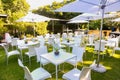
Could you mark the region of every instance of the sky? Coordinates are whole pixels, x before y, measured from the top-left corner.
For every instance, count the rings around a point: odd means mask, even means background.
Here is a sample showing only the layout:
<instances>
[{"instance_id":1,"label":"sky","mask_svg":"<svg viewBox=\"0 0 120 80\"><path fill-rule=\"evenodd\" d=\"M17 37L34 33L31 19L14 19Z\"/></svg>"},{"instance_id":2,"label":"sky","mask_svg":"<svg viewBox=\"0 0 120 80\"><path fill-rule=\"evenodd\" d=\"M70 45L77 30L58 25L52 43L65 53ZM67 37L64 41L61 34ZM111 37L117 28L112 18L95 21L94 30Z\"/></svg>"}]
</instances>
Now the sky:
<instances>
[{"instance_id":1,"label":"sky","mask_svg":"<svg viewBox=\"0 0 120 80\"><path fill-rule=\"evenodd\" d=\"M62 2L64 0L25 0L29 3L30 7L30 10L36 9L41 6L44 6L49 4L49 5L53 3L51 2L57 1L58 2Z\"/></svg>"}]
</instances>

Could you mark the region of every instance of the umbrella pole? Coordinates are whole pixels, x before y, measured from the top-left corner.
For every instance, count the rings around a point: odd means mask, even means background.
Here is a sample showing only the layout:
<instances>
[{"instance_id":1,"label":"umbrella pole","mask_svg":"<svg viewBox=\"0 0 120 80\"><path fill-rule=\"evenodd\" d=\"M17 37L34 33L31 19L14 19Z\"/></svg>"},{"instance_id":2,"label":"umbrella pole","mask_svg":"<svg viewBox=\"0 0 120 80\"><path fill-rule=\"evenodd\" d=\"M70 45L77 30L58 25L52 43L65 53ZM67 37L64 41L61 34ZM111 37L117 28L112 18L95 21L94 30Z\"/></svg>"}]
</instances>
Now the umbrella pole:
<instances>
[{"instance_id":1,"label":"umbrella pole","mask_svg":"<svg viewBox=\"0 0 120 80\"><path fill-rule=\"evenodd\" d=\"M52 30L54 34L54 21L52 21Z\"/></svg>"},{"instance_id":2,"label":"umbrella pole","mask_svg":"<svg viewBox=\"0 0 120 80\"><path fill-rule=\"evenodd\" d=\"M36 28L35 30L35 24L34 27L34 38L35 36L35 32Z\"/></svg>"},{"instance_id":3,"label":"umbrella pole","mask_svg":"<svg viewBox=\"0 0 120 80\"><path fill-rule=\"evenodd\" d=\"M77 28L78 30L79 28L79 22Z\"/></svg>"},{"instance_id":4,"label":"umbrella pole","mask_svg":"<svg viewBox=\"0 0 120 80\"><path fill-rule=\"evenodd\" d=\"M103 23L104 15L104 7L102 10L102 16L101 14L102 18L101 16L101 21L100 34L100 41L98 54L97 67L99 67L100 57L101 44L102 34Z\"/></svg>"},{"instance_id":5,"label":"umbrella pole","mask_svg":"<svg viewBox=\"0 0 120 80\"><path fill-rule=\"evenodd\" d=\"M88 22L88 30L89 32L89 27L90 23L89 25L89 19Z\"/></svg>"},{"instance_id":6,"label":"umbrella pole","mask_svg":"<svg viewBox=\"0 0 120 80\"><path fill-rule=\"evenodd\" d=\"M103 24L104 12L104 7L105 6L101 7L102 13L101 21L100 34L100 41L98 53L97 64L93 63L91 67L92 69L96 71L101 73L106 72L106 70L104 66L100 64L100 55L101 45L102 33Z\"/></svg>"}]
</instances>

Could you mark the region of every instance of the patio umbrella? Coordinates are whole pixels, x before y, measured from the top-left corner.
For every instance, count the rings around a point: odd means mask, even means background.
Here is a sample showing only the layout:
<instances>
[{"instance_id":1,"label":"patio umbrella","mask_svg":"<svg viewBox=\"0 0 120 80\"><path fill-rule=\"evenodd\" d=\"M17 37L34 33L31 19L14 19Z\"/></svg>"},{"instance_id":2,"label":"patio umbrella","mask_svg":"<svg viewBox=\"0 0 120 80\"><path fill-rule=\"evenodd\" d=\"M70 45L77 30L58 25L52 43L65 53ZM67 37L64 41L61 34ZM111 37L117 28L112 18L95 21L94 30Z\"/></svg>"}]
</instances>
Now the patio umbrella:
<instances>
[{"instance_id":1,"label":"patio umbrella","mask_svg":"<svg viewBox=\"0 0 120 80\"><path fill-rule=\"evenodd\" d=\"M88 31L89 29L89 22L91 20L95 20L96 16L97 17L99 16L96 14L87 13L83 13L83 14L77 16L71 19L72 20L82 20L80 19L85 20L87 20L88 22Z\"/></svg>"},{"instance_id":2,"label":"patio umbrella","mask_svg":"<svg viewBox=\"0 0 120 80\"><path fill-rule=\"evenodd\" d=\"M16 22L32 22L30 23L40 22L49 21L50 19L50 18L40 15L29 12L27 15L17 20ZM35 35L35 25L34 27L34 37Z\"/></svg>"},{"instance_id":3,"label":"patio umbrella","mask_svg":"<svg viewBox=\"0 0 120 80\"><path fill-rule=\"evenodd\" d=\"M96 20L101 19L101 14L94 14L88 13L84 13L82 14L77 16L69 20ZM116 16L115 14L104 14L104 18L108 18Z\"/></svg>"},{"instance_id":4,"label":"patio umbrella","mask_svg":"<svg viewBox=\"0 0 120 80\"><path fill-rule=\"evenodd\" d=\"M116 22L120 22L120 18L116 18L116 19L110 21Z\"/></svg>"},{"instance_id":5,"label":"patio umbrella","mask_svg":"<svg viewBox=\"0 0 120 80\"><path fill-rule=\"evenodd\" d=\"M101 19L101 14L94 14L88 13L84 13L82 14L77 16L71 19L72 20L87 20L88 22L88 31L89 29L89 21L92 20L96 20ZM108 18L113 17L116 15L114 14L104 14L104 18Z\"/></svg>"},{"instance_id":6,"label":"patio umbrella","mask_svg":"<svg viewBox=\"0 0 120 80\"><path fill-rule=\"evenodd\" d=\"M78 30L79 28L79 23L90 23L88 21L84 20L72 20L66 23L71 24L73 23L78 24Z\"/></svg>"},{"instance_id":7,"label":"patio umbrella","mask_svg":"<svg viewBox=\"0 0 120 80\"><path fill-rule=\"evenodd\" d=\"M96 13L101 12L101 20L100 35L100 42L98 56L97 62L97 66L94 70L98 71L99 72L105 72L106 70L103 66L99 65L100 60L99 56L100 58L100 53L99 55L101 48L100 50L101 43L102 33L103 23L104 13L116 11L120 11L120 0L77 0L64 6L63 7L56 10L54 11L65 12L78 12L82 13L80 12L92 13ZM102 68L103 71L101 71Z\"/></svg>"},{"instance_id":8,"label":"patio umbrella","mask_svg":"<svg viewBox=\"0 0 120 80\"><path fill-rule=\"evenodd\" d=\"M72 20L68 22L66 23L88 23L88 21L84 20Z\"/></svg>"}]
</instances>

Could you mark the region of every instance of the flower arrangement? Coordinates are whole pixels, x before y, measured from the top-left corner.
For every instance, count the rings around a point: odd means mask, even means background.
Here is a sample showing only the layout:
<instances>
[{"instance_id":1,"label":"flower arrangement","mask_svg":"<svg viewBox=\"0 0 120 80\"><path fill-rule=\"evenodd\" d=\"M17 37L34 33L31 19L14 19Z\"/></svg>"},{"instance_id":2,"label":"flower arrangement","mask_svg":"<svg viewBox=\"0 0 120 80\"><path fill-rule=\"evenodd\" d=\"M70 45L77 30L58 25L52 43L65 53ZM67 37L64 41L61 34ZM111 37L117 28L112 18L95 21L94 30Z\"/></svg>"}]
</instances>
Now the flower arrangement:
<instances>
[{"instance_id":1,"label":"flower arrangement","mask_svg":"<svg viewBox=\"0 0 120 80\"><path fill-rule=\"evenodd\" d=\"M55 55L59 55L59 51L60 47L59 44L54 41L53 46L54 51L55 50L54 54L55 52Z\"/></svg>"}]
</instances>

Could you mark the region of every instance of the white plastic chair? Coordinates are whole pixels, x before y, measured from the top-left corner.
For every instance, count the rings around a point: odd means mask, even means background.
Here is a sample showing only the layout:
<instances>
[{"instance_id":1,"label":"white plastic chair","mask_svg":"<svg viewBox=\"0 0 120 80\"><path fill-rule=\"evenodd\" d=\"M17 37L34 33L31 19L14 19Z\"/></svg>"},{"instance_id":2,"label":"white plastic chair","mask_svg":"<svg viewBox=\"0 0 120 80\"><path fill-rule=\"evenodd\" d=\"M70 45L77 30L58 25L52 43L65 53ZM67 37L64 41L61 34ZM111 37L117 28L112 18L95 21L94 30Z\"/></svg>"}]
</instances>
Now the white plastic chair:
<instances>
[{"instance_id":1,"label":"white plastic chair","mask_svg":"<svg viewBox=\"0 0 120 80\"><path fill-rule=\"evenodd\" d=\"M18 38L13 38L11 44L13 50L14 45L17 49L17 44L18 46L17 42Z\"/></svg>"},{"instance_id":2,"label":"white plastic chair","mask_svg":"<svg viewBox=\"0 0 120 80\"><path fill-rule=\"evenodd\" d=\"M29 48L27 46L25 43L25 40L23 39L24 40L19 40L18 38L17 43L19 51L20 49L21 54L23 54L22 51ZM22 60L23 62L23 57Z\"/></svg>"},{"instance_id":3,"label":"white plastic chair","mask_svg":"<svg viewBox=\"0 0 120 80\"><path fill-rule=\"evenodd\" d=\"M54 43L54 38L50 37L48 40L48 44L51 45Z\"/></svg>"},{"instance_id":4,"label":"white plastic chair","mask_svg":"<svg viewBox=\"0 0 120 80\"><path fill-rule=\"evenodd\" d=\"M111 48L114 48L116 46L117 38L110 38L112 39L108 39L107 44L104 46L107 46Z\"/></svg>"},{"instance_id":5,"label":"white plastic chair","mask_svg":"<svg viewBox=\"0 0 120 80\"><path fill-rule=\"evenodd\" d=\"M41 47L36 47L35 49L37 57L37 62L40 62L43 66L49 63L49 61L43 58L40 58L40 55L48 53L47 48L46 46L39 46Z\"/></svg>"},{"instance_id":6,"label":"white plastic chair","mask_svg":"<svg viewBox=\"0 0 120 80\"><path fill-rule=\"evenodd\" d=\"M39 36L38 39L40 42L40 46L44 46L45 44L45 40L43 36Z\"/></svg>"},{"instance_id":7,"label":"white plastic chair","mask_svg":"<svg viewBox=\"0 0 120 80\"><path fill-rule=\"evenodd\" d=\"M18 58L18 62L19 66L23 68L24 72L24 78L27 80L43 80L49 78L51 78L51 74L47 71L41 67L36 69L31 72L30 72L28 68L22 64L22 63Z\"/></svg>"},{"instance_id":8,"label":"white plastic chair","mask_svg":"<svg viewBox=\"0 0 120 80\"><path fill-rule=\"evenodd\" d=\"M88 42L87 46L94 46L94 35L89 35L88 38L89 44Z\"/></svg>"},{"instance_id":9,"label":"white plastic chair","mask_svg":"<svg viewBox=\"0 0 120 80\"><path fill-rule=\"evenodd\" d=\"M62 40L63 42L67 40L67 36L68 37L66 33L63 33L62 36Z\"/></svg>"},{"instance_id":10,"label":"white plastic chair","mask_svg":"<svg viewBox=\"0 0 120 80\"><path fill-rule=\"evenodd\" d=\"M18 50L19 48L22 54L22 50L27 49L28 49L27 45L25 44L25 40L17 40Z\"/></svg>"},{"instance_id":11,"label":"white plastic chair","mask_svg":"<svg viewBox=\"0 0 120 80\"><path fill-rule=\"evenodd\" d=\"M68 33L68 38L72 40L73 40L73 33Z\"/></svg>"},{"instance_id":12,"label":"white plastic chair","mask_svg":"<svg viewBox=\"0 0 120 80\"><path fill-rule=\"evenodd\" d=\"M79 69L75 68L64 74L63 74L62 78L66 80L91 80L91 69L88 67L83 67L81 71Z\"/></svg>"},{"instance_id":13,"label":"white plastic chair","mask_svg":"<svg viewBox=\"0 0 120 80\"><path fill-rule=\"evenodd\" d=\"M24 53L29 57L29 63L31 66L31 57L36 56L35 47L32 45L28 45L28 52Z\"/></svg>"},{"instance_id":14,"label":"white plastic chair","mask_svg":"<svg viewBox=\"0 0 120 80\"><path fill-rule=\"evenodd\" d=\"M95 47L94 50L98 52L99 51L100 41L96 41L95 43ZM100 53L101 52L104 52L105 50L105 45L106 43L101 41ZM103 59L105 54L103 53L99 55L103 55Z\"/></svg>"},{"instance_id":15,"label":"white plastic chair","mask_svg":"<svg viewBox=\"0 0 120 80\"><path fill-rule=\"evenodd\" d=\"M81 37L77 36L76 35L74 39L74 43L73 47L76 46L80 46L81 41Z\"/></svg>"},{"instance_id":16,"label":"white plastic chair","mask_svg":"<svg viewBox=\"0 0 120 80\"><path fill-rule=\"evenodd\" d=\"M66 62L71 64L75 66L75 64L77 68L77 63L80 62L84 63L83 62L83 55L85 48L84 47L74 46L72 50L72 54L76 55L78 57L76 59L74 58L71 59L66 61Z\"/></svg>"},{"instance_id":17,"label":"white plastic chair","mask_svg":"<svg viewBox=\"0 0 120 80\"><path fill-rule=\"evenodd\" d=\"M6 44L1 44L1 45L4 49L6 54L6 58L7 64L8 66L8 59L10 56L17 55L21 55L22 58L22 56L18 50L7 51L9 50L6 48Z\"/></svg>"}]
</instances>

